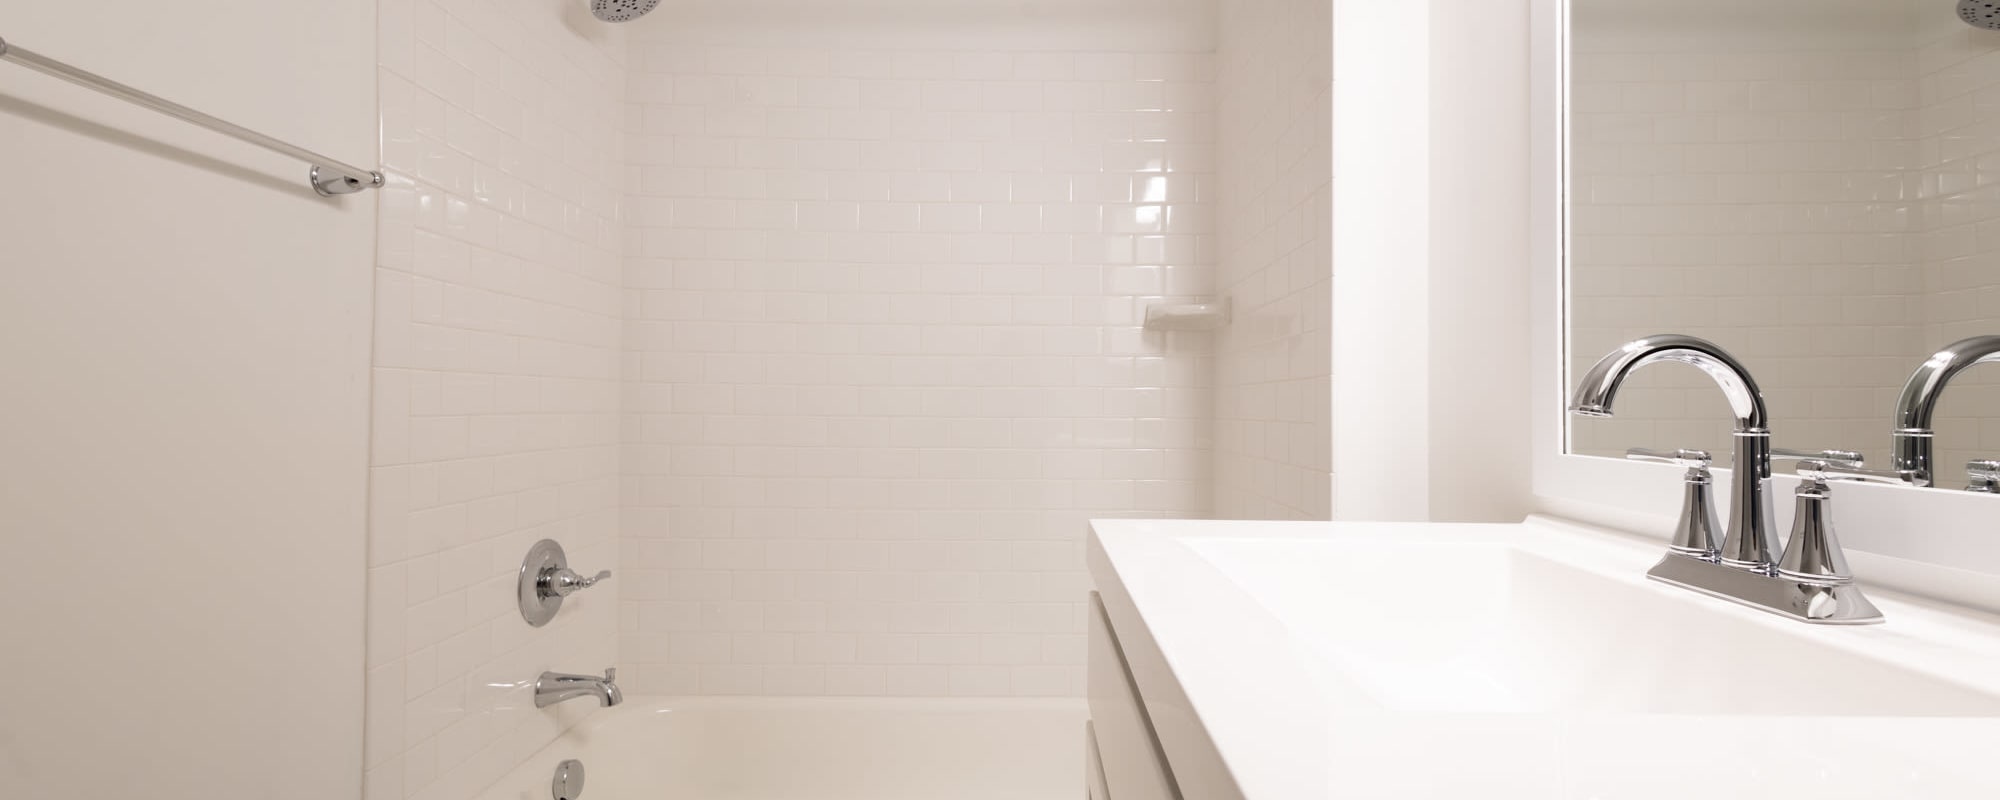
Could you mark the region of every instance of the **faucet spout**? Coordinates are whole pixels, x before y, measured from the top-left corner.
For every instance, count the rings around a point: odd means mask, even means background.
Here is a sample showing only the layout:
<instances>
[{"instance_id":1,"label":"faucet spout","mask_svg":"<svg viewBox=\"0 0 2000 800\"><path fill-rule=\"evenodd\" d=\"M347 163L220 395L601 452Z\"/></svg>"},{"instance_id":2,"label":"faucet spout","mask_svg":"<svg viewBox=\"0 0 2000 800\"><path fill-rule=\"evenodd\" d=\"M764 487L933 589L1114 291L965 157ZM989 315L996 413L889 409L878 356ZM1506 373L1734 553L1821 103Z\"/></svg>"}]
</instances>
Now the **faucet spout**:
<instances>
[{"instance_id":1,"label":"faucet spout","mask_svg":"<svg viewBox=\"0 0 2000 800\"><path fill-rule=\"evenodd\" d=\"M1582 416L1611 417L1613 402L1623 381L1631 372L1654 363L1670 361L1694 366L1710 376L1723 391L1737 420L1737 432L1768 431L1768 412L1760 390L1743 365L1718 346L1697 337L1670 334L1645 337L1628 343L1602 358L1580 381L1572 400L1571 412Z\"/></svg>"},{"instance_id":2,"label":"faucet spout","mask_svg":"<svg viewBox=\"0 0 2000 800\"><path fill-rule=\"evenodd\" d=\"M622 693L615 681L615 669L607 669L603 676L577 675L552 672L544 672L535 683L534 702L536 707L541 708L581 697L595 697L601 706L607 707L617 705L622 702Z\"/></svg>"},{"instance_id":3,"label":"faucet spout","mask_svg":"<svg viewBox=\"0 0 2000 800\"><path fill-rule=\"evenodd\" d=\"M1894 469L1914 472L1924 486L1933 484L1935 479L1933 419L1937 404L1950 381L1967 368L1979 363L2000 362L2000 336L1981 336L1961 340L1935 353L1911 375L1899 397L1895 412L1895 426L1892 432L1892 460Z\"/></svg>"},{"instance_id":4,"label":"faucet spout","mask_svg":"<svg viewBox=\"0 0 2000 800\"><path fill-rule=\"evenodd\" d=\"M1580 381L1570 403L1570 412L1579 416L1610 417L1620 385L1631 372L1655 363L1672 362L1690 365L1710 376L1723 392L1736 419L1730 514L1720 558L1725 564L1768 574L1775 568L1774 525L1767 484L1771 474L1771 443L1767 408L1758 385L1740 362L1714 343L1696 337L1669 334L1645 337L1625 344L1599 361Z\"/></svg>"}]
</instances>

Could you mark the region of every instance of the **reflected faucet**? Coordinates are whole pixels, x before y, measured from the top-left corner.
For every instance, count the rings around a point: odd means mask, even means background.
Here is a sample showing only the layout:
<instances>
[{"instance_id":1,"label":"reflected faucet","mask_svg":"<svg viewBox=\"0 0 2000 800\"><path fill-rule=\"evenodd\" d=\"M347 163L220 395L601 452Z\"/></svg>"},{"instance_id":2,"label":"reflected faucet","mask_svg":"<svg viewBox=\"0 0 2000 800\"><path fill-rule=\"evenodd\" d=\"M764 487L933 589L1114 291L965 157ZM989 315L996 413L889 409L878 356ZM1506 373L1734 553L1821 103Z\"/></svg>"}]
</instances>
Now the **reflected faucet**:
<instances>
[{"instance_id":1,"label":"reflected faucet","mask_svg":"<svg viewBox=\"0 0 2000 800\"><path fill-rule=\"evenodd\" d=\"M1767 574L1774 570L1773 517L1768 492L1772 454L1767 409L1760 390L1741 363L1713 343L1695 337L1671 334L1650 336L1627 343L1603 358L1582 378L1569 406L1572 413L1583 416L1610 417L1617 392L1626 376L1638 369L1659 362L1678 362L1698 368L1711 377L1724 392L1735 418L1732 500L1719 559L1730 566Z\"/></svg>"},{"instance_id":2,"label":"reflected faucet","mask_svg":"<svg viewBox=\"0 0 2000 800\"><path fill-rule=\"evenodd\" d=\"M1961 340L1937 352L1915 371L1906 384L1896 405L1894 429L1892 433L1892 456L1894 469L1913 473L1919 486L1935 485L1936 479L1932 420L1939 400L1945 388L1956 375L1974 364L2000 361L2000 336L1981 336Z\"/></svg>"},{"instance_id":3,"label":"reflected faucet","mask_svg":"<svg viewBox=\"0 0 2000 800\"><path fill-rule=\"evenodd\" d=\"M622 693L615 683L615 669L607 669L602 677L548 672L541 674L535 684L534 703L536 707L542 708L576 698L589 696L598 698L600 706L615 706L622 702Z\"/></svg>"}]
</instances>

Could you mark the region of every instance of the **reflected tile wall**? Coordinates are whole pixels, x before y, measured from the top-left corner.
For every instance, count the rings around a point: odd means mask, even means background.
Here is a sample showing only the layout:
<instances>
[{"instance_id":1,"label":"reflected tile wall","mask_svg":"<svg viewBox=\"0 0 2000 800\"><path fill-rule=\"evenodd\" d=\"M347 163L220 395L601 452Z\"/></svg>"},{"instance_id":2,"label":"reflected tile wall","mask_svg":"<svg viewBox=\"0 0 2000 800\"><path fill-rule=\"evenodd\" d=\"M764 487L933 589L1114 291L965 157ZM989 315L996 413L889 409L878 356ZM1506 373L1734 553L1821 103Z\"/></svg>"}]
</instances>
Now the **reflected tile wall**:
<instances>
[{"instance_id":1,"label":"reflected tile wall","mask_svg":"<svg viewBox=\"0 0 2000 800\"><path fill-rule=\"evenodd\" d=\"M1683 6L1679 23L1659 25L1629 17L1633 10L1593 0L1596 9L1579 34L1573 93L1575 370L1632 336L1686 329L1718 340L1749 361L1766 390L1781 446L1854 448L1884 461L1890 410L1907 375L1935 348L1967 336L2000 333L2000 237L1994 198L2000 147L1992 135L1995 87L2000 87L2000 41L1926 2L1879 3L1720 37L1711 31L1693 48L1674 31L1724 12L1715 7ZM1586 452L1613 454L1633 445L1727 449L1729 416L1719 394L1697 373L1664 370L1640 375L1620 419L1578 424L1575 444ZM1963 375L1938 412L1939 456L1945 485L1962 485L1958 464L2000 450L2000 376L1982 368Z\"/></svg>"},{"instance_id":2,"label":"reflected tile wall","mask_svg":"<svg viewBox=\"0 0 2000 800\"><path fill-rule=\"evenodd\" d=\"M1825 27L1797 26L1746 42L1710 41L1690 47L1671 24L1652 34L1639 21L1613 26L1579 31L1572 97L1572 374L1577 374L1620 343L1656 332L1687 332L1714 340L1748 363L1770 402L1777 442L1782 447L1859 449L1875 461L1886 457L1887 418L1897 390L1924 350L1923 282L1916 231L1921 218L1916 120L1916 55L1899 32L1868 35L1828 20ZM1691 370L1655 369L1635 374L1616 419L1580 420L1572 427L1578 452L1616 456L1633 446L1729 451L1732 415L1710 380Z\"/></svg>"},{"instance_id":3,"label":"reflected tile wall","mask_svg":"<svg viewBox=\"0 0 2000 800\"><path fill-rule=\"evenodd\" d=\"M1949 15L1932 13L1919 18L1919 144L1925 171L1921 188L1924 198L1920 243L1926 291L1923 311L1926 343L1936 347L1971 336L2000 334L2000 140L1994 133L2000 122L2000 40L1994 33L1964 26ZM2000 368L1985 366L1961 374L1939 407L1937 421L1940 482L1950 488L1965 484L1959 470L1967 460L2000 458Z\"/></svg>"},{"instance_id":4,"label":"reflected tile wall","mask_svg":"<svg viewBox=\"0 0 2000 800\"><path fill-rule=\"evenodd\" d=\"M615 599L608 591L578 595L547 628L529 628L515 608L515 576L527 548L542 537L561 539L579 570L612 567L617 554L619 285L618 180L622 163L623 49L608 27L578 22L582 4L564 1L382 0L379 7L383 159L389 182L381 195L376 308L368 627L367 798L470 798L593 709L577 703L546 711L532 707L530 683L544 669L591 673L614 663Z\"/></svg>"},{"instance_id":5,"label":"reflected tile wall","mask_svg":"<svg viewBox=\"0 0 2000 800\"><path fill-rule=\"evenodd\" d=\"M1207 334L1143 333L1144 306L1213 292L1213 99L1209 52L1084 43L1014 19L970 16L947 29L981 38L947 44L862 10L852 20L867 46L717 28L669 18L636 43L627 128L629 229L626 243L625 546L621 659L634 691L713 694L944 695L1077 695L1082 687L1085 520L1098 516L1203 516L1209 509Z\"/></svg>"}]
</instances>

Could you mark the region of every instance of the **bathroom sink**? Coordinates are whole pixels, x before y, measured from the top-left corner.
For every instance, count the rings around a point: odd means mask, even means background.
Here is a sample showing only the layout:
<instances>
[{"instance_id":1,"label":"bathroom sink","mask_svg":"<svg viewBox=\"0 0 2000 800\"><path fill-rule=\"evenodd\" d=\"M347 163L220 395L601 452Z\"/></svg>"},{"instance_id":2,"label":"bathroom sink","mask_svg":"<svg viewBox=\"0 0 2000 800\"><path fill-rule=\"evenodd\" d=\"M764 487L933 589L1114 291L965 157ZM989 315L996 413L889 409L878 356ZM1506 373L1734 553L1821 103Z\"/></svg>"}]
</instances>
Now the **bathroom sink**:
<instances>
[{"instance_id":1,"label":"bathroom sink","mask_svg":"<svg viewBox=\"0 0 2000 800\"><path fill-rule=\"evenodd\" d=\"M1626 798L2000 798L2000 776L1987 767L2000 740L2000 622L1986 614L1880 593L1884 625L1816 627L1644 578L1664 546L1553 521L1533 519L1514 525L1118 521L1094 523L1091 571L1132 664L1132 672L1178 778L1195 781L1204 758L1229 776L1211 783L1247 800L1336 797L1621 799Z\"/></svg>"},{"instance_id":2,"label":"bathroom sink","mask_svg":"<svg viewBox=\"0 0 2000 800\"><path fill-rule=\"evenodd\" d=\"M1826 643L1791 635L1718 603L1631 579L1610 576L1518 546L1360 541L1196 538L1185 544L1243 588L1333 670L1387 708L1424 712L1573 712L1701 714L1964 716L2000 715L2000 697ZM1378 598L1364 607L1354 607L1355 598Z\"/></svg>"}]
</instances>

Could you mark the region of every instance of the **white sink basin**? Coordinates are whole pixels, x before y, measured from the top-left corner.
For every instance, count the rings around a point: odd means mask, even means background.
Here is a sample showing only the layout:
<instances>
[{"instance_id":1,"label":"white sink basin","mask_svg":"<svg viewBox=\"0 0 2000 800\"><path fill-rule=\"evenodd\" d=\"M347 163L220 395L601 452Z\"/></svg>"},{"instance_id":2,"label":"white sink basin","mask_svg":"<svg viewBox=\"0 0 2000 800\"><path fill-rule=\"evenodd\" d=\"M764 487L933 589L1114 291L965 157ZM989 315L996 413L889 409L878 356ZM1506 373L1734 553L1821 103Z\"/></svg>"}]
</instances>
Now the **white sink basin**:
<instances>
[{"instance_id":1,"label":"white sink basin","mask_svg":"<svg viewBox=\"0 0 2000 800\"><path fill-rule=\"evenodd\" d=\"M1643 578L1664 547L1536 519L1516 526L1121 521L1096 523L1092 570L1117 626L1142 626L1170 675L1133 668L1142 690L1169 680L1176 709L1154 709L1155 720L1194 719L1245 799L1322 798L1743 798L1986 800L2000 797L2000 772L1988 768L2000 747L2000 624L1988 616L1873 592L1887 623L1857 628L1807 625ZM1161 734L1171 760L1185 738Z\"/></svg>"},{"instance_id":2,"label":"white sink basin","mask_svg":"<svg viewBox=\"0 0 2000 800\"><path fill-rule=\"evenodd\" d=\"M1386 707L1421 712L1546 712L1862 716L2000 716L2000 697L1817 640L1779 634L1763 621L1698 596L1601 574L1518 547L1498 544L1220 538L1193 538L1186 545L1238 584L1340 675Z\"/></svg>"}]
</instances>

